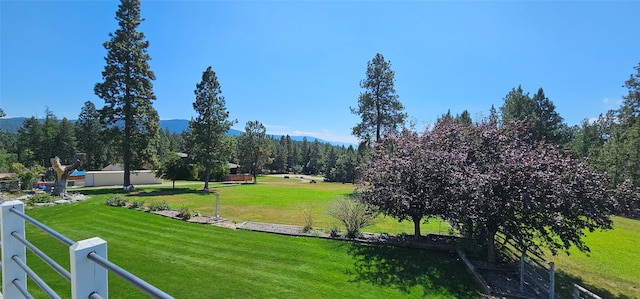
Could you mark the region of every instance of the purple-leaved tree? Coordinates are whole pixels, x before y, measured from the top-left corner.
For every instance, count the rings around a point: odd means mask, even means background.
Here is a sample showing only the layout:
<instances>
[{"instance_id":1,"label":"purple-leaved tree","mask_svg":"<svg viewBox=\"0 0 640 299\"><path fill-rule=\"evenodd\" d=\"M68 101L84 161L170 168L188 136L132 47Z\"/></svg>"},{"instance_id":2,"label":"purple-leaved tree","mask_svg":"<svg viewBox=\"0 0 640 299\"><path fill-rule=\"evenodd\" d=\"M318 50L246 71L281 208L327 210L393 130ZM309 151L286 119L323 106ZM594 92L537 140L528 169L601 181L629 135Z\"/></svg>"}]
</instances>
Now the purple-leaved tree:
<instances>
[{"instance_id":1,"label":"purple-leaved tree","mask_svg":"<svg viewBox=\"0 0 640 299\"><path fill-rule=\"evenodd\" d=\"M396 135L390 135L376 145L371 161L361 166L359 189L365 202L378 207L381 212L401 220L413 220L415 228L415 238L420 236L420 223L424 217L439 216L447 220L465 236L487 246L487 261L495 262L495 238L498 233L516 241L523 249L537 251L546 246L553 253L575 246L582 251L590 250L582 239L585 230L610 229L612 224L610 217L630 202L635 193L622 186L615 190L607 190L607 176L593 171L572 152L550 143L534 140L523 122L515 122L498 127L494 121L475 124L458 124L444 119L421 135L407 129Z\"/></svg>"}]
</instances>

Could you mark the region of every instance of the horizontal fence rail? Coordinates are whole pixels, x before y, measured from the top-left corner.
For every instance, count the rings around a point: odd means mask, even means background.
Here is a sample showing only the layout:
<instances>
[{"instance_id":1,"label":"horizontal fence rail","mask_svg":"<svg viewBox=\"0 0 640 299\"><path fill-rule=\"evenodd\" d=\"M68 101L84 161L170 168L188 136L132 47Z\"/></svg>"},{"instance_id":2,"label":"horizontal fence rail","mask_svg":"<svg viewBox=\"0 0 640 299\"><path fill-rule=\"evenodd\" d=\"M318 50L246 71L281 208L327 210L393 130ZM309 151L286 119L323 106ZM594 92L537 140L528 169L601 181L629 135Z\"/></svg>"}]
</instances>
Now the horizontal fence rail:
<instances>
[{"instance_id":1,"label":"horizontal fence rail","mask_svg":"<svg viewBox=\"0 0 640 299\"><path fill-rule=\"evenodd\" d=\"M88 253L88 258L109 271L145 293L150 296L154 298L163 299L174 298L150 284L139 278L135 276L103 257L99 255L94 252Z\"/></svg>"},{"instance_id":2,"label":"horizontal fence rail","mask_svg":"<svg viewBox=\"0 0 640 299\"><path fill-rule=\"evenodd\" d=\"M577 284L573 284L573 289L574 287L573 294L573 299L602 299L601 297L595 294L583 287Z\"/></svg>"},{"instance_id":3,"label":"horizontal fence rail","mask_svg":"<svg viewBox=\"0 0 640 299\"><path fill-rule=\"evenodd\" d=\"M173 297L118 266L107 259L107 242L99 238L93 238L76 242L50 228L24 213L24 204L20 201L15 201L2 202L2 211L0 215L1 246L2 290L5 298L34 298L29 292L26 284L27 276L51 298L62 298L26 264L26 249L28 249L56 271L63 278L71 283L71 299L83 298L98 299L108 299L108 275L109 271L153 298L167 299ZM70 272L61 266L25 238L25 222L29 222L43 231L69 247L70 263Z\"/></svg>"}]
</instances>

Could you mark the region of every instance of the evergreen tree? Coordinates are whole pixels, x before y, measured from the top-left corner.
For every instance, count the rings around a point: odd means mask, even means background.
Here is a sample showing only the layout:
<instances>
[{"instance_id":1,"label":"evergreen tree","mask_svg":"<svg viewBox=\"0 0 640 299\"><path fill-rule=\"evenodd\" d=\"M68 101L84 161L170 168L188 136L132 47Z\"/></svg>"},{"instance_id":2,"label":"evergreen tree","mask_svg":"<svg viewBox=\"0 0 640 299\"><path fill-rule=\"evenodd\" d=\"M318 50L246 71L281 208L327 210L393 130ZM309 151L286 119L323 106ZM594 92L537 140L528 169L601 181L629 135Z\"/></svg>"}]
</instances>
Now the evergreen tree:
<instances>
[{"instance_id":1,"label":"evergreen tree","mask_svg":"<svg viewBox=\"0 0 640 299\"><path fill-rule=\"evenodd\" d=\"M520 85L517 89L512 89L507 95L504 100L504 104L501 109L503 125L515 121L527 119L529 131L535 140L545 140L557 144L565 144L571 140L571 130L563 123L563 119L555 110L555 105L546 97L542 88L539 89L532 99L527 92L525 95Z\"/></svg>"},{"instance_id":2,"label":"evergreen tree","mask_svg":"<svg viewBox=\"0 0 640 299\"><path fill-rule=\"evenodd\" d=\"M36 153L40 153L44 150L42 141L44 140L44 137L42 125L39 120L32 116L31 118L25 119L22 126L18 130L18 161L22 164L28 167L36 164L45 163L36 156Z\"/></svg>"},{"instance_id":3,"label":"evergreen tree","mask_svg":"<svg viewBox=\"0 0 640 299\"><path fill-rule=\"evenodd\" d=\"M308 151L308 159L302 171L306 174L315 175L319 173L321 165L321 156L322 156L320 144L318 140L314 138L314 142L309 146Z\"/></svg>"},{"instance_id":4,"label":"evergreen tree","mask_svg":"<svg viewBox=\"0 0 640 299\"><path fill-rule=\"evenodd\" d=\"M640 123L638 120L640 117L640 63L633 68L638 72L631 75L624 85L628 89L628 93L623 97L624 101L617 116L624 131L623 151L625 154L624 168L625 178L630 179L635 187L640 187Z\"/></svg>"},{"instance_id":5,"label":"evergreen tree","mask_svg":"<svg viewBox=\"0 0 640 299\"><path fill-rule=\"evenodd\" d=\"M533 117L535 110L535 104L529 96L530 95L524 93L522 88L519 85L517 88L513 88L506 96L504 99L504 103L502 107L500 107L502 118L503 123L507 123L512 122L518 120L522 120L528 117Z\"/></svg>"},{"instance_id":6,"label":"evergreen tree","mask_svg":"<svg viewBox=\"0 0 640 299\"><path fill-rule=\"evenodd\" d=\"M628 94L624 96L624 102L620 110L620 118L626 125L631 126L640 116L640 63L633 68L637 71L636 74L631 74L629 79L625 82L624 87L628 88Z\"/></svg>"},{"instance_id":7,"label":"evergreen tree","mask_svg":"<svg viewBox=\"0 0 640 299\"><path fill-rule=\"evenodd\" d=\"M204 168L204 190L208 190L208 185L211 173L220 169L226 167L231 158L231 152L229 144L226 141L225 134L236 121L234 120L229 120L229 113L226 109L225 104L225 100L221 93L221 89L215 73L210 66L203 73L201 82L196 85L195 95L196 99L193 105L194 110L198 113L197 117L189 122L189 135L188 142L190 151L189 153L198 164Z\"/></svg>"},{"instance_id":8,"label":"evergreen tree","mask_svg":"<svg viewBox=\"0 0 640 299\"><path fill-rule=\"evenodd\" d=\"M545 139L546 140L557 144L564 143L569 140L564 140L563 131L567 129L563 126L563 119L555 110L555 104L546 97L542 88L539 88L537 92L532 99L536 106L535 113L533 116L533 124L531 131L534 139L539 140Z\"/></svg>"},{"instance_id":9,"label":"evergreen tree","mask_svg":"<svg viewBox=\"0 0 640 299\"><path fill-rule=\"evenodd\" d=\"M324 152L325 154L323 163L324 175L325 179L329 181L337 181L338 178L337 171L338 154L335 147L330 145L327 143L329 146L327 150L326 148Z\"/></svg>"},{"instance_id":10,"label":"evergreen tree","mask_svg":"<svg viewBox=\"0 0 640 299\"><path fill-rule=\"evenodd\" d=\"M107 165L106 157L106 153L110 147L109 145L109 141L104 139L103 129L100 120L100 115L95 106L91 101L86 101L78 117L78 119L75 125L75 132L77 140L79 141L77 145L79 152L85 153L85 157L83 161L83 168L89 170L97 170Z\"/></svg>"},{"instance_id":11,"label":"evergreen tree","mask_svg":"<svg viewBox=\"0 0 640 299\"><path fill-rule=\"evenodd\" d=\"M383 136L391 132L396 132L399 126L403 125L408 114L401 112L405 109L399 100L394 87L395 78L395 72L391 69L391 65L390 61L385 61L383 55L378 53L367 65L366 78L360 82L360 87L366 90L359 95L357 108L350 107L351 112L360 116L361 122L352 128L352 134L357 137L362 141L369 143L372 141L378 142Z\"/></svg>"},{"instance_id":12,"label":"evergreen tree","mask_svg":"<svg viewBox=\"0 0 640 299\"><path fill-rule=\"evenodd\" d=\"M306 137L303 137L303 139L300 146L300 164L302 167L301 171L304 173L307 173L307 165L309 161L310 157L310 147L308 141Z\"/></svg>"},{"instance_id":13,"label":"evergreen tree","mask_svg":"<svg viewBox=\"0 0 640 299\"><path fill-rule=\"evenodd\" d=\"M124 186L131 186L130 171L134 168L140 167L145 163L152 163L156 160L153 145L158 135L159 127L159 117L157 111L153 108L152 103L156 98L153 92L152 80L155 80L155 75L150 69L148 62L151 58L147 51L149 44L143 33L137 30L143 20L140 14L140 0L122 0L115 15L120 28L109 34L110 40L102 44L108 52L105 58L106 65L102 74L103 82L97 83L94 88L95 94L106 102L101 112L101 119L108 125L117 129L117 133L114 137L119 139L124 170Z\"/></svg>"},{"instance_id":14,"label":"evergreen tree","mask_svg":"<svg viewBox=\"0 0 640 299\"><path fill-rule=\"evenodd\" d=\"M43 134L41 142L42 146L39 151L35 152L36 157L37 161L42 161L41 165L45 166L50 164L49 161L52 158L59 155L56 152L57 145L55 141L56 136L59 128L59 122L57 118L51 110L47 107L45 110L45 117L44 122L42 126L42 132ZM72 157L70 156L68 157L62 157L63 162Z\"/></svg>"},{"instance_id":15,"label":"evergreen tree","mask_svg":"<svg viewBox=\"0 0 640 299\"><path fill-rule=\"evenodd\" d=\"M336 181L345 183L347 182L354 183L355 179L355 170L357 166L357 159L356 154L354 148L350 145L345 152L341 154L336 163L336 170L335 175Z\"/></svg>"},{"instance_id":16,"label":"evergreen tree","mask_svg":"<svg viewBox=\"0 0 640 299\"><path fill-rule=\"evenodd\" d=\"M74 127L74 124L66 118L63 118L61 122L58 124L57 129L54 140L55 148L54 147L55 152L54 156L49 158L52 158L56 156L61 157L62 160L69 164L73 163L72 159L77 152L77 144Z\"/></svg>"},{"instance_id":17,"label":"evergreen tree","mask_svg":"<svg viewBox=\"0 0 640 299\"><path fill-rule=\"evenodd\" d=\"M278 173L286 173L288 168L287 162L288 160L288 151L285 136L281 136L279 141L273 140L274 148L273 153L273 157L272 170Z\"/></svg>"},{"instance_id":18,"label":"evergreen tree","mask_svg":"<svg viewBox=\"0 0 640 299\"><path fill-rule=\"evenodd\" d=\"M465 110L458 116L456 116L456 122L460 124L465 124L469 125L472 124L472 119L469 112L466 110Z\"/></svg>"},{"instance_id":19,"label":"evergreen tree","mask_svg":"<svg viewBox=\"0 0 640 299\"><path fill-rule=\"evenodd\" d=\"M576 134L569 144L569 147L581 157L583 158L592 157L600 150L604 143L604 142L596 124L591 124L588 120L584 120L581 124L576 130Z\"/></svg>"},{"instance_id":20,"label":"evergreen tree","mask_svg":"<svg viewBox=\"0 0 640 299\"><path fill-rule=\"evenodd\" d=\"M492 105L490 109L490 114L488 120L489 123L493 125L498 125L499 121L499 117L497 113L496 109L494 105Z\"/></svg>"},{"instance_id":21,"label":"evergreen tree","mask_svg":"<svg viewBox=\"0 0 640 299\"><path fill-rule=\"evenodd\" d=\"M257 184L257 173L260 172L263 166L268 163L269 159L270 151L268 138L266 134L266 129L263 124L258 121L248 121L245 127L245 131L238 139L238 152L239 158L243 167L249 170L249 171L253 176L253 183Z\"/></svg>"}]
</instances>

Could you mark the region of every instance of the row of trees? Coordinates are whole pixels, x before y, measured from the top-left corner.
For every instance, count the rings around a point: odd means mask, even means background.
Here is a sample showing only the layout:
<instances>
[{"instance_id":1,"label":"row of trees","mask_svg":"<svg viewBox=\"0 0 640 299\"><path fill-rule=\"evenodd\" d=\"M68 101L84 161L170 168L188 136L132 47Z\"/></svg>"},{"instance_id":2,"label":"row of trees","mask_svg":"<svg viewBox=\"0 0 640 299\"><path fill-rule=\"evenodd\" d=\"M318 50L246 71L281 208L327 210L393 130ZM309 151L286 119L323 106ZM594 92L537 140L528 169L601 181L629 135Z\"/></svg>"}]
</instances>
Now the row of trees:
<instances>
[{"instance_id":1,"label":"row of trees","mask_svg":"<svg viewBox=\"0 0 640 299\"><path fill-rule=\"evenodd\" d=\"M624 101L618 109L610 110L606 113L598 117L595 121L585 120L575 132L575 138L570 142L570 146L578 155L589 160L590 164L597 170L609 174L612 186L630 180L635 187L640 187L640 64L635 67L636 73L631 75L624 85L628 89L628 93L623 97Z\"/></svg>"},{"instance_id":2,"label":"row of trees","mask_svg":"<svg viewBox=\"0 0 640 299\"><path fill-rule=\"evenodd\" d=\"M212 180L221 178L219 174L224 173L228 162L234 162L246 166L245 171L258 174L263 172L282 173L324 174L329 181L353 182L355 177L355 168L364 158L366 151L359 152L353 147L336 146L316 140L309 142L306 137L301 141L292 140L288 134L277 138L266 134L264 127L259 121L247 122L243 136L227 136L223 133L217 136L215 142L204 142L198 144L198 140L213 140L215 137L201 137L192 130L177 133L161 130L150 149L157 157L155 164L147 163L146 168L164 168L170 166L164 164L182 164L176 173L180 179L205 179L206 173L210 174ZM117 144L112 137L115 130L103 124L100 119L100 113L89 100L82 108L77 121L73 123L65 118L59 120L53 112L47 109L44 120L33 117L26 119L17 133L0 132L0 171L10 171L12 163L19 163L27 168L36 165L49 167L49 158L59 156L64 164L72 163L71 158L77 152L85 153L82 168L88 170L98 170L112 163L122 163ZM191 158L174 161L175 153L187 153ZM191 123L191 128L196 128L198 123L195 118ZM250 159L254 153L260 153L259 159ZM205 164L209 161L217 161L210 165L208 171Z\"/></svg>"},{"instance_id":3,"label":"row of trees","mask_svg":"<svg viewBox=\"0 0 640 299\"><path fill-rule=\"evenodd\" d=\"M187 178L199 177L205 181L204 189L208 189L208 183L212 175L219 176L227 166L228 161L239 163L254 176L265 169L278 172L296 171L308 174L327 173L330 180L353 181L358 158L352 148L337 148L314 141L293 142L289 136L278 139L267 137L264 126L258 121L248 122L244 133L236 139L224 135L236 121L230 119L215 72L209 67L203 72L202 79L196 86L193 107L198 116L190 120L188 130L181 135L159 130L159 115L152 105L155 98L152 81L156 78L149 66L148 42L138 28L143 21L140 15L140 2L136 0L122 0L115 15L119 27L103 45L107 51L102 79L94 88L95 94L106 102L101 110L90 101L86 102L75 125L65 118L59 121L47 107L44 123L33 117L24 122L17 135L1 132L0 168L9 169L13 163L20 163L27 167L38 165L47 166L50 158L59 156L65 164L77 152L85 152L84 169L99 169L111 163L122 163L124 170L124 186L130 185L130 170L144 167L162 169L173 177L177 175ZM176 152L187 152L189 159L176 159Z\"/></svg>"}]
</instances>

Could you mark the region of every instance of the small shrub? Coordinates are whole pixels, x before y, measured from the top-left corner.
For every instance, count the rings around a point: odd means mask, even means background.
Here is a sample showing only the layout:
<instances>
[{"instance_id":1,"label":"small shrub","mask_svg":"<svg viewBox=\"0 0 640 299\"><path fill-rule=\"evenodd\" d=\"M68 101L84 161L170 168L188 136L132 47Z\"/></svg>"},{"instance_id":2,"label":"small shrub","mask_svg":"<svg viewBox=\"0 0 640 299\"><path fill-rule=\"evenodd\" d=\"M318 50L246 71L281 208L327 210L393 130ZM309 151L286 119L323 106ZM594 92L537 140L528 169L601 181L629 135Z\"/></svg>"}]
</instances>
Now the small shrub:
<instances>
[{"instance_id":1,"label":"small shrub","mask_svg":"<svg viewBox=\"0 0 640 299\"><path fill-rule=\"evenodd\" d=\"M167 202L165 201L161 201L163 202L156 202L149 204L149 209L152 211L160 211L169 210L170 208Z\"/></svg>"},{"instance_id":2,"label":"small shrub","mask_svg":"<svg viewBox=\"0 0 640 299\"><path fill-rule=\"evenodd\" d=\"M339 237L341 236L341 232L339 228L335 225L329 230L329 233L330 237L335 238Z\"/></svg>"},{"instance_id":3,"label":"small shrub","mask_svg":"<svg viewBox=\"0 0 640 299\"><path fill-rule=\"evenodd\" d=\"M55 201L55 198L49 194L45 193L37 193L32 196L30 200L31 200L32 203L50 203Z\"/></svg>"},{"instance_id":4,"label":"small shrub","mask_svg":"<svg viewBox=\"0 0 640 299\"><path fill-rule=\"evenodd\" d=\"M141 200L136 200L132 202L131 203L129 206L130 209L143 209L144 207L145 202Z\"/></svg>"},{"instance_id":5,"label":"small shrub","mask_svg":"<svg viewBox=\"0 0 640 299\"><path fill-rule=\"evenodd\" d=\"M119 207L123 207L127 205L129 200L126 198L122 196L117 195L112 197L111 197L106 200L105 204L109 206Z\"/></svg>"},{"instance_id":6,"label":"small shrub","mask_svg":"<svg viewBox=\"0 0 640 299\"><path fill-rule=\"evenodd\" d=\"M187 220L191 218L191 213L188 207L183 206L178 209L178 213L177 217L181 218L183 220Z\"/></svg>"},{"instance_id":7,"label":"small shrub","mask_svg":"<svg viewBox=\"0 0 640 299\"><path fill-rule=\"evenodd\" d=\"M314 206L310 204L304 204L299 206L299 210L300 209L305 221L304 225L301 232L308 233L313 229L313 216L312 212Z\"/></svg>"},{"instance_id":8,"label":"small shrub","mask_svg":"<svg viewBox=\"0 0 640 299\"><path fill-rule=\"evenodd\" d=\"M201 216L201 213L200 212L196 210L196 212L195 210L192 214L193 217L197 217Z\"/></svg>"},{"instance_id":9,"label":"small shrub","mask_svg":"<svg viewBox=\"0 0 640 299\"><path fill-rule=\"evenodd\" d=\"M360 230L365 227L372 224L379 213L372 207L353 199L345 198L340 198L328 205L327 210L328 214L341 221L345 226L347 238L357 238L360 234Z\"/></svg>"}]
</instances>

